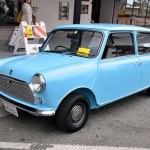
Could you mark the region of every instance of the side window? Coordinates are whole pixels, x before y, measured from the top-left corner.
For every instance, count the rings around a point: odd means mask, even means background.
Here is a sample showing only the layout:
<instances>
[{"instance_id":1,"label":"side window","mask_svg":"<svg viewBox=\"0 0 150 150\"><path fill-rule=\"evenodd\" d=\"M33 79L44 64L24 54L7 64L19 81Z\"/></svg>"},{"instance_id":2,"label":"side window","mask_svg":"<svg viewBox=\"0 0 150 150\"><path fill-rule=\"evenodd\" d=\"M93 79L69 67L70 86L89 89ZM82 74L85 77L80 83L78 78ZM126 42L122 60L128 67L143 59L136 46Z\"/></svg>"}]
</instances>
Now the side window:
<instances>
[{"instance_id":1,"label":"side window","mask_svg":"<svg viewBox=\"0 0 150 150\"><path fill-rule=\"evenodd\" d=\"M135 53L134 45L133 40L132 34L128 33L113 33L109 35L104 51L102 58L103 59L118 57L130 55L134 55Z\"/></svg>"},{"instance_id":2,"label":"side window","mask_svg":"<svg viewBox=\"0 0 150 150\"><path fill-rule=\"evenodd\" d=\"M140 55L147 53L150 53L150 33L138 33L137 38L138 47L138 51Z\"/></svg>"}]
</instances>

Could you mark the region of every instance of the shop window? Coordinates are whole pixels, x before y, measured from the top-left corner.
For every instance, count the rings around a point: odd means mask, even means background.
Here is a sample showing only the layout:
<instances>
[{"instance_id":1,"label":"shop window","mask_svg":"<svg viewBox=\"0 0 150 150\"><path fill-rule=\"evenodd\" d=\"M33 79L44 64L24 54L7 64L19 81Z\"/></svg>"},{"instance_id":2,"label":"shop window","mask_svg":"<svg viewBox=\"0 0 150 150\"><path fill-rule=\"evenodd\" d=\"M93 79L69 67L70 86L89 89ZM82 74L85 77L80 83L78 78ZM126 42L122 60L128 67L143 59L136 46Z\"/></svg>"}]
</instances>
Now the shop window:
<instances>
[{"instance_id":1,"label":"shop window","mask_svg":"<svg viewBox=\"0 0 150 150\"><path fill-rule=\"evenodd\" d=\"M20 10L23 3L23 0L0 0L0 25L12 25L16 24L16 20L18 13Z\"/></svg>"}]
</instances>

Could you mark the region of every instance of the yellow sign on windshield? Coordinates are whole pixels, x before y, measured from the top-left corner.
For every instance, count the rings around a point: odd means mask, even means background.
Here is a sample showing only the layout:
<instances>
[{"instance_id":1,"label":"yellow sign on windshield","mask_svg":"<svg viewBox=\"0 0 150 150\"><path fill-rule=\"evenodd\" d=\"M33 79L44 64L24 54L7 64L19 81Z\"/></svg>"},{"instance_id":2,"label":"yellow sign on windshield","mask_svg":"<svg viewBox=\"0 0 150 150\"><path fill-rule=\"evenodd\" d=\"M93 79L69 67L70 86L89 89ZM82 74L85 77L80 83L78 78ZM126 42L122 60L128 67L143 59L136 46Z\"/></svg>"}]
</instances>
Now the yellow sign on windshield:
<instances>
[{"instance_id":1,"label":"yellow sign on windshield","mask_svg":"<svg viewBox=\"0 0 150 150\"><path fill-rule=\"evenodd\" d=\"M84 48L80 47L78 50L77 55L84 56L88 57L87 56L89 55L90 51L90 49L88 48Z\"/></svg>"}]
</instances>

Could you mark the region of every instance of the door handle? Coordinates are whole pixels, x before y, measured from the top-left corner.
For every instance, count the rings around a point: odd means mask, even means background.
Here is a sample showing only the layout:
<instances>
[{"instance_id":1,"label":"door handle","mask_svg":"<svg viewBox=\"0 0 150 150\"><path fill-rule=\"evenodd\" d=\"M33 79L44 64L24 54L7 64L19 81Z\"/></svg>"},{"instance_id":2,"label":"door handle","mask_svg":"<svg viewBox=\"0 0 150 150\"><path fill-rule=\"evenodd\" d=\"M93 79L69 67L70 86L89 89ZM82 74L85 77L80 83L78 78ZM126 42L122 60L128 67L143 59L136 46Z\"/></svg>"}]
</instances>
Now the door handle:
<instances>
[{"instance_id":1,"label":"door handle","mask_svg":"<svg viewBox=\"0 0 150 150\"><path fill-rule=\"evenodd\" d=\"M141 62L136 62L135 65L141 65L143 63Z\"/></svg>"}]
</instances>

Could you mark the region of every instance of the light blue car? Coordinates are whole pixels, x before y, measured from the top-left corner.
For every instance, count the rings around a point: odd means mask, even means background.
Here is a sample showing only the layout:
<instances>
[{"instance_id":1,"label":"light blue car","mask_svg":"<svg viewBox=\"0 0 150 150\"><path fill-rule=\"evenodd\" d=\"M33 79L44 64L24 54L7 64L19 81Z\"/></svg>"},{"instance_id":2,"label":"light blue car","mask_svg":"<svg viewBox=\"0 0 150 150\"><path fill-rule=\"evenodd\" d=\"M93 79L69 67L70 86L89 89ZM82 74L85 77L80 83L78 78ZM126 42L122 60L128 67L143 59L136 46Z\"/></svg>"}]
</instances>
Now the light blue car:
<instances>
[{"instance_id":1,"label":"light blue car","mask_svg":"<svg viewBox=\"0 0 150 150\"><path fill-rule=\"evenodd\" d=\"M41 48L39 53L35 54L14 57L0 60L0 98L4 103L5 109L18 117L18 110L20 109L28 112L34 115L41 116L51 116L56 115L58 126L65 131L70 132L74 132L82 128L87 121L91 109L94 109L115 101L130 95L146 89L149 96L150 94L150 29L140 27L125 25L100 24L68 25L54 28ZM50 50L46 49L48 46Z\"/></svg>"}]
</instances>

